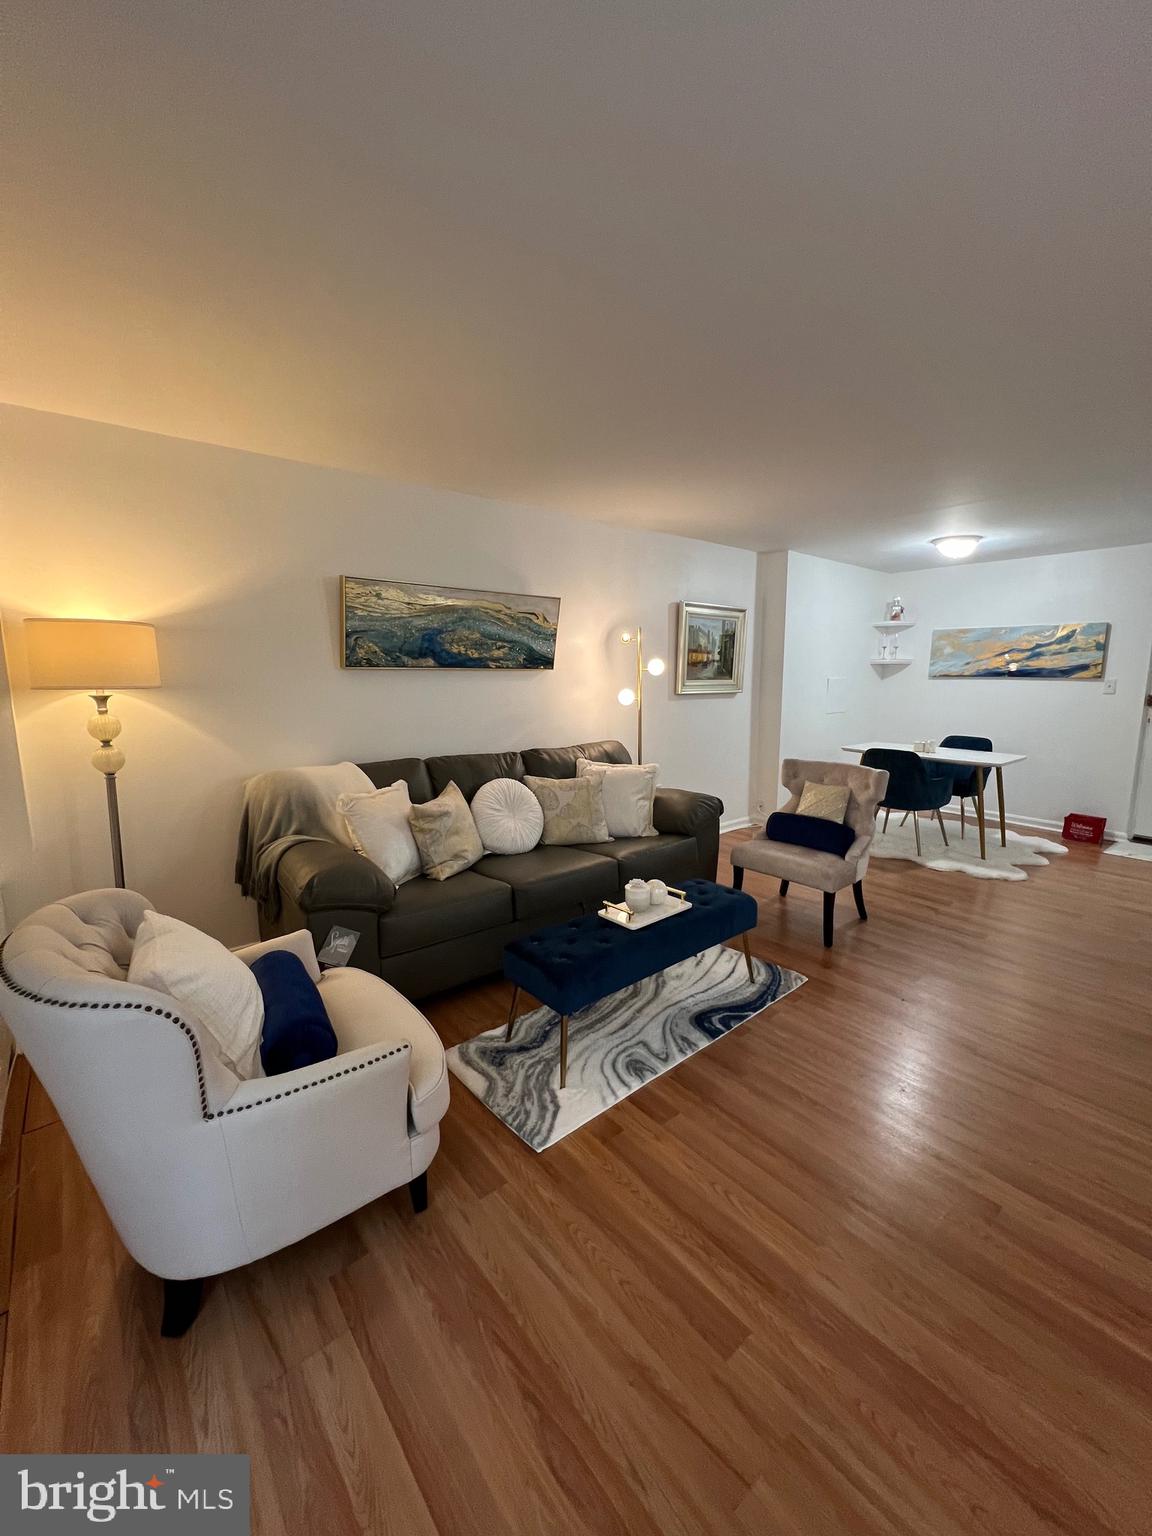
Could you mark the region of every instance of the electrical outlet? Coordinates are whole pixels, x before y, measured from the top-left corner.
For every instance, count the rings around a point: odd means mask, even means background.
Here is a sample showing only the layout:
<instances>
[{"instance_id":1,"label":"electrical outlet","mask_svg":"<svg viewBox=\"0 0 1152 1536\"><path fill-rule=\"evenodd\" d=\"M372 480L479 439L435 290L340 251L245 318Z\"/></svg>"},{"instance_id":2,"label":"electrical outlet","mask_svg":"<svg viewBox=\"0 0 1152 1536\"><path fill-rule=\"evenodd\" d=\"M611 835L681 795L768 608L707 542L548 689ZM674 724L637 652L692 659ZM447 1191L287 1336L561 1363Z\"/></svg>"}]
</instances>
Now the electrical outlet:
<instances>
[{"instance_id":1,"label":"electrical outlet","mask_svg":"<svg viewBox=\"0 0 1152 1536\"><path fill-rule=\"evenodd\" d=\"M1104 695L1115 695L1117 690L1117 684L1115 679L1109 679L1104 682L1103 691Z\"/></svg>"}]
</instances>

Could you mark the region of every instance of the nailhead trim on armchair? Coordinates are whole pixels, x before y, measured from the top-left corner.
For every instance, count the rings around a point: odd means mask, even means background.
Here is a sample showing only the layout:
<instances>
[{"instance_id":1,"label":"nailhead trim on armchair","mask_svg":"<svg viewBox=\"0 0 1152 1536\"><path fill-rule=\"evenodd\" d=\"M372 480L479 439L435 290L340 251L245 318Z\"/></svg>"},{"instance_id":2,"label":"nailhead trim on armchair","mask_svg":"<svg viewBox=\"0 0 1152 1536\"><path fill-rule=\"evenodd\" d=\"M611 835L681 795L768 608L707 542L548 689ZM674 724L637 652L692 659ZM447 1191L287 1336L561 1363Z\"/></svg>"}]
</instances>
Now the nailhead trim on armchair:
<instances>
[{"instance_id":1,"label":"nailhead trim on armchair","mask_svg":"<svg viewBox=\"0 0 1152 1536\"><path fill-rule=\"evenodd\" d=\"M324 1084L376 1064L394 1055L411 1049L410 1043L405 1042L355 1066L337 1070L324 1077L240 1106L212 1111L208 1105L200 1044L192 1028L174 1012L138 1002L104 1003L61 1000L39 994L18 985L8 972L4 964L5 941L0 946L0 980L15 995L41 1004L68 1009L139 1011L155 1015L175 1023L190 1043L194 1054L202 1119L209 1121L263 1105Z\"/></svg>"}]
</instances>

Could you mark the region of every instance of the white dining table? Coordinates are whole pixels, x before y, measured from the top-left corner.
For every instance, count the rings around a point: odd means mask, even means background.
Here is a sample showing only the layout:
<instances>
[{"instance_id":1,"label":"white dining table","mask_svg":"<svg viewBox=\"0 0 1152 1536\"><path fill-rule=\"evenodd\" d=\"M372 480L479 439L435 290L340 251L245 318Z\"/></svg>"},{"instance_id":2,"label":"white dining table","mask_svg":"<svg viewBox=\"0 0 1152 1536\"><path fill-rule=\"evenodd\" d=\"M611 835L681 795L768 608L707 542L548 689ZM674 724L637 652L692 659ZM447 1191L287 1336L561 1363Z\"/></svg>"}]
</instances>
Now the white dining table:
<instances>
[{"instance_id":1,"label":"white dining table","mask_svg":"<svg viewBox=\"0 0 1152 1536\"><path fill-rule=\"evenodd\" d=\"M1003 768L1028 760L1024 754L945 747L939 747L933 752L917 752L913 744L905 742L870 741L842 746L843 751L854 754L862 754L872 749L881 749L914 752L925 761L978 768L976 801L980 854L981 859L987 858L984 792L988 771L995 770L1001 846L1006 846L1006 820L1003 778Z\"/></svg>"}]
</instances>

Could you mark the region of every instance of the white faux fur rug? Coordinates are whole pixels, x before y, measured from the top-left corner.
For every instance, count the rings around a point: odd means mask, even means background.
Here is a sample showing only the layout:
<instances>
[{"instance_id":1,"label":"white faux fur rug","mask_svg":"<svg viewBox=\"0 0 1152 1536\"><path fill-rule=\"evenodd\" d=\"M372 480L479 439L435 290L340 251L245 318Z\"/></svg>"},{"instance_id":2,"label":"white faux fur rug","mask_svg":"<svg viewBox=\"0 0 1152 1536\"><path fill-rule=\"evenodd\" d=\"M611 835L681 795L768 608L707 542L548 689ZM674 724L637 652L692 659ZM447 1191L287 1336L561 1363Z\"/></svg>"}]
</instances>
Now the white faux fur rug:
<instances>
[{"instance_id":1,"label":"white faux fur rug","mask_svg":"<svg viewBox=\"0 0 1152 1536\"><path fill-rule=\"evenodd\" d=\"M920 829L922 856L917 856L914 829L910 818L903 827L899 826L897 812L893 812L887 834L879 831L882 821L878 823L878 834L871 851L874 858L901 859L939 871L958 872L980 879L1027 880L1024 866L1046 866L1052 857L1067 855L1065 844L1037 836L1028 836L1007 830L1007 847L1001 847L998 826L987 826L987 860L980 860L977 830L969 824L966 837L961 840L958 820L946 819L949 846L945 848L938 821L921 816Z\"/></svg>"}]
</instances>

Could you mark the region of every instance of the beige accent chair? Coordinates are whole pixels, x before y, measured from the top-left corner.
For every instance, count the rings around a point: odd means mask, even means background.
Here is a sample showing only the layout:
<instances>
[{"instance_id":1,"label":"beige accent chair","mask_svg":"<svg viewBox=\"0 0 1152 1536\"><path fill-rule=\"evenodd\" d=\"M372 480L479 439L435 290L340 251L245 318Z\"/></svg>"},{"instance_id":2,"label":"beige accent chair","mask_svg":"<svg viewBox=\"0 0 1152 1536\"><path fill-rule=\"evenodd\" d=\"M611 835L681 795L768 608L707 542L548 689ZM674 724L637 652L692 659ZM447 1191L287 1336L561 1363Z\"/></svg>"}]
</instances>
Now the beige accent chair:
<instances>
[{"instance_id":1,"label":"beige accent chair","mask_svg":"<svg viewBox=\"0 0 1152 1536\"><path fill-rule=\"evenodd\" d=\"M888 773L851 764L792 759L783 760L781 779L791 798L782 810L795 814L807 782L848 786L850 795L845 821L857 836L844 857L770 839L762 833L733 847L734 888L742 889L745 868L780 880L780 896L786 896L790 883L794 882L823 891L823 943L832 948L835 898L837 892L851 884L860 920L867 920L863 889L879 804L887 791Z\"/></svg>"}]
</instances>

